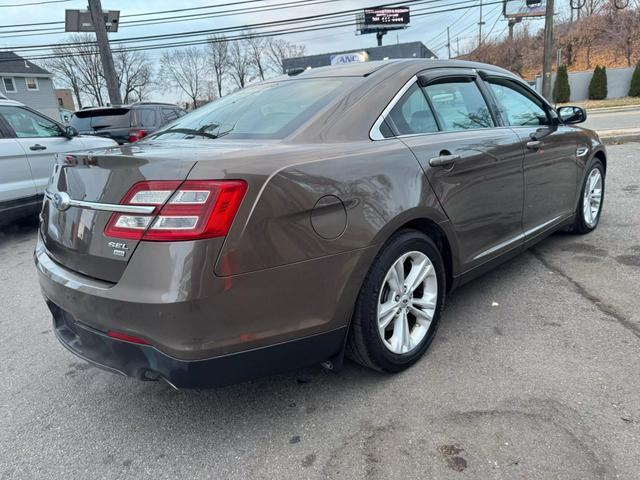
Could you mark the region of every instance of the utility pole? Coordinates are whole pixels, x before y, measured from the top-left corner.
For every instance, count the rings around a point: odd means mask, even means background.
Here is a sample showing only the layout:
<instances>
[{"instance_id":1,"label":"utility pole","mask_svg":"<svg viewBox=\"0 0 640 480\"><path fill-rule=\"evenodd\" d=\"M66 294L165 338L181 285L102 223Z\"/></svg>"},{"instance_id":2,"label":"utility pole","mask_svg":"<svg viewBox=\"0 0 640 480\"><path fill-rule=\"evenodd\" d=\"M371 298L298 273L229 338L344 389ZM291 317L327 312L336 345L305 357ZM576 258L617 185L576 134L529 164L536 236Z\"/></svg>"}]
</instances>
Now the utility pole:
<instances>
[{"instance_id":1,"label":"utility pole","mask_svg":"<svg viewBox=\"0 0 640 480\"><path fill-rule=\"evenodd\" d=\"M552 75L553 49L553 34L554 0L547 0L545 19L544 40L543 63L542 90L542 94L547 100L551 101L552 93Z\"/></svg>"},{"instance_id":2,"label":"utility pole","mask_svg":"<svg viewBox=\"0 0 640 480\"><path fill-rule=\"evenodd\" d=\"M88 0L88 6L95 31L98 48L105 77L111 105L120 105L122 102L113 60L112 52L109 44L104 15L102 9L100 0Z\"/></svg>"},{"instance_id":3,"label":"utility pole","mask_svg":"<svg viewBox=\"0 0 640 480\"><path fill-rule=\"evenodd\" d=\"M479 24L478 39L478 47L480 47L482 43L482 26L484 25L483 18L483 0L480 0L479 11L479 19L478 26Z\"/></svg>"},{"instance_id":4,"label":"utility pole","mask_svg":"<svg viewBox=\"0 0 640 480\"><path fill-rule=\"evenodd\" d=\"M448 58L451 59L451 49L450 32L450 28L451 27L447 26L447 42L448 54Z\"/></svg>"},{"instance_id":5,"label":"utility pole","mask_svg":"<svg viewBox=\"0 0 640 480\"><path fill-rule=\"evenodd\" d=\"M459 57L460 55L459 37L456 37L456 57Z\"/></svg>"}]
</instances>

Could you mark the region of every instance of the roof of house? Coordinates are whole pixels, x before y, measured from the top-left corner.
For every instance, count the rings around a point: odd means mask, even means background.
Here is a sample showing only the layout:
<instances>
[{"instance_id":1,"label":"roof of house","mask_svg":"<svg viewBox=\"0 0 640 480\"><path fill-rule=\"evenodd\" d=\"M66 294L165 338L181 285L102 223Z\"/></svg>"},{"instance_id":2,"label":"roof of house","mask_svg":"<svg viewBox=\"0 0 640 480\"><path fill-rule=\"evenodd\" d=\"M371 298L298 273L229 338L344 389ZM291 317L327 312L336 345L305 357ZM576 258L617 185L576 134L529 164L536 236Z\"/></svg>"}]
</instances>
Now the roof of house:
<instances>
[{"instance_id":1,"label":"roof of house","mask_svg":"<svg viewBox=\"0 0 640 480\"><path fill-rule=\"evenodd\" d=\"M0 74L27 74L50 75L52 73L48 71L10 51L0 51Z\"/></svg>"}]
</instances>

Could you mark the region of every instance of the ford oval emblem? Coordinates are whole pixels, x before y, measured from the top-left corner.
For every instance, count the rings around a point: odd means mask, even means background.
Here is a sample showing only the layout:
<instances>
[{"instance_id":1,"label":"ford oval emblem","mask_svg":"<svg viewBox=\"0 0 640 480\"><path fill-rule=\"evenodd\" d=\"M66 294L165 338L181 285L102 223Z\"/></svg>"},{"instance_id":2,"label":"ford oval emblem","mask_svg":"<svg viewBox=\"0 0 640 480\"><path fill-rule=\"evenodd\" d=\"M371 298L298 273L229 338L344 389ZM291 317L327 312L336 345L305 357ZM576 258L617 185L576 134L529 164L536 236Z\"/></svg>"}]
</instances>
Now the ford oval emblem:
<instances>
[{"instance_id":1,"label":"ford oval emblem","mask_svg":"<svg viewBox=\"0 0 640 480\"><path fill-rule=\"evenodd\" d=\"M52 201L55 208L60 211L66 211L70 206L71 199L69 195L65 192L59 192L54 194Z\"/></svg>"}]
</instances>

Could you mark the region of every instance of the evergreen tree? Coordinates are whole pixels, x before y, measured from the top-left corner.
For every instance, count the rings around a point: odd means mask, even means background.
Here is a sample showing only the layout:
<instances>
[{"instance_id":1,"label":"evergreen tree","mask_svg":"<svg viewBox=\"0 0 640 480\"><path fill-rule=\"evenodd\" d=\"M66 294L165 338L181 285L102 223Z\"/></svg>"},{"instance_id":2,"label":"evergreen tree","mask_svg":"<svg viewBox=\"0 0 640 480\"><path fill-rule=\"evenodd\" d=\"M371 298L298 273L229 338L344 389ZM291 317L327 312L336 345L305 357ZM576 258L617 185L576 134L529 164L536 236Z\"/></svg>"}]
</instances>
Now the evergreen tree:
<instances>
[{"instance_id":1,"label":"evergreen tree","mask_svg":"<svg viewBox=\"0 0 640 480\"><path fill-rule=\"evenodd\" d=\"M640 62L638 62L635 68L632 76L628 95L631 97L640 97Z\"/></svg>"},{"instance_id":2,"label":"evergreen tree","mask_svg":"<svg viewBox=\"0 0 640 480\"><path fill-rule=\"evenodd\" d=\"M554 98L555 103L565 103L569 102L570 98L570 87L567 69L566 65L560 65L557 72L555 81L553 98Z\"/></svg>"},{"instance_id":3,"label":"evergreen tree","mask_svg":"<svg viewBox=\"0 0 640 480\"><path fill-rule=\"evenodd\" d=\"M606 67L596 66L591 80L589 86L589 100L599 100L606 99L607 95L607 84Z\"/></svg>"}]
</instances>

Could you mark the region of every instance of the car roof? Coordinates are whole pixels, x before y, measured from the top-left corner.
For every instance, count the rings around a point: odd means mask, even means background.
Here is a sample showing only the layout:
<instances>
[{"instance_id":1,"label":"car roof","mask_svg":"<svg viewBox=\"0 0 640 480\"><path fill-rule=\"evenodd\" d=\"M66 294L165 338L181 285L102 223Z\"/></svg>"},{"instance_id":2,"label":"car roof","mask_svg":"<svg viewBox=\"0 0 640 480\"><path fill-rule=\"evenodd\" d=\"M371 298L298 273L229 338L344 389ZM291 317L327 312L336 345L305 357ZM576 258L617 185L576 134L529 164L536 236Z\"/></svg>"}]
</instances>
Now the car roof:
<instances>
[{"instance_id":1,"label":"car roof","mask_svg":"<svg viewBox=\"0 0 640 480\"><path fill-rule=\"evenodd\" d=\"M392 73L393 70L398 71L413 68L417 71L425 69L438 68L469 68L483 70L488 70L511 76L515 76L513 73L500 67L488 64L463 60L435 59L391 59L389 60L374 61L341 65L319 67L305 70L291 78L341 77L350 76L367 77L379 72Z\"/></svg>"}]
</instances>

